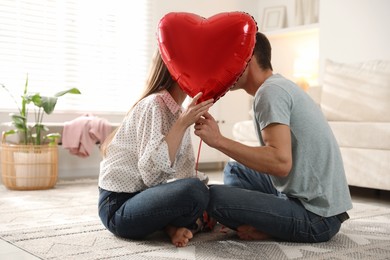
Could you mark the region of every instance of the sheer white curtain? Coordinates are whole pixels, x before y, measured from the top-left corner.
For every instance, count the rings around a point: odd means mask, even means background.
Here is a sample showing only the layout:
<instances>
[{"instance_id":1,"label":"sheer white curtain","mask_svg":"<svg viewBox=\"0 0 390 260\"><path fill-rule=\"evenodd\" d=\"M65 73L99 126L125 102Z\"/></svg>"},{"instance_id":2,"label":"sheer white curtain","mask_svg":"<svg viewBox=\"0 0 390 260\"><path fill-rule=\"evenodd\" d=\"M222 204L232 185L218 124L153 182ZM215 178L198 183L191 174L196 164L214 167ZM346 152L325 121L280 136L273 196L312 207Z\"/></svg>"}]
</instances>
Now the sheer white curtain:
<instances>
[{"instance_id":1,"label":"sheer white curtain","mask_svg":"<svg viewBox=\"0 0 390 260\"><path fill-rule=\"evenodd\" d=\"M154 29L150 23L149 0L134 1L114 0L0 0L0 83L4 84L18 99L22 92L27 73L29 78L29 91L44 94L53 94L58 91L73 87L79 88L83 95L68 95L60 98L55 111L102 112L122 112L127 111L138 96L143 87L150 59L151 47L156 45L151 36ZM0 110L14 109L15 105L8 97L6 92L0 90L1 101Z\"/></svg>"}]
</instances>

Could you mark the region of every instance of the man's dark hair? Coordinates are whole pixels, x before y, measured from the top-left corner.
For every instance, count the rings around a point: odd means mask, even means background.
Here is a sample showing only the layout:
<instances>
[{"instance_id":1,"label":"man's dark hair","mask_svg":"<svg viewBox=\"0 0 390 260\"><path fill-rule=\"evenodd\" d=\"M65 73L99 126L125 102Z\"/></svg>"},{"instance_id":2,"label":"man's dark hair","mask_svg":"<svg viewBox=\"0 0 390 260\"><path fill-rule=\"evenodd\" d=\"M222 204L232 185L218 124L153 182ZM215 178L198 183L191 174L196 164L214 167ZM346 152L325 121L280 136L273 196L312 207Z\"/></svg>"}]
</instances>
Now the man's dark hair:
<instances>
[{"instance_id":1,"label":"man's dark hair","mask_svg":"<svg viewBox=\"0 0 390 260\"><path fill-rule=\"evenodd\" d=\"M254 49L254 56L256 57L258 65L263 69L269 69L273 70L271 62L271 51L272 49L269 41L265 35L257 31L256 36L256 43Z\"/></svg>"}]
</instances>

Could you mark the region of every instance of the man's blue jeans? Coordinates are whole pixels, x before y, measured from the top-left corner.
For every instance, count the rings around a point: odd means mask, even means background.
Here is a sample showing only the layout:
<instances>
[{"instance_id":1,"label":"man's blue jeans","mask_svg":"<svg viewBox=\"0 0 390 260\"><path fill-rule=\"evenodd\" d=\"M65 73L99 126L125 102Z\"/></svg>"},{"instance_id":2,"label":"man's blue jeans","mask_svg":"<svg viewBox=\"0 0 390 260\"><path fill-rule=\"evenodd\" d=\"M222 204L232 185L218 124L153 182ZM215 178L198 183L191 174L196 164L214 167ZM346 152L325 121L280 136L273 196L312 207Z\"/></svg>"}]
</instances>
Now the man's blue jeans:
<instances>
[{"instance_id":1,"label":"man's blue jeans","mask_svg":"<svg viewBox=\"0 0 390 260\"><path fill-rule=\"evenodd\" d=\"M207 186L197 178L190 178L179 180L149 188L143 191L134 193L120 193L112 192L99 188L99 215L102 222L106 228L114 234L121 237L136 239L141 239L157 231L162 230L169 225L177 227L186 227L190 229L193 227L197 219L202 216L207 207L209 200L209 191Z\"/></svg>"},{"instance_id":2,"label":"man's blue jeans","mask_svg":"<svg viewBox=\"0 0 390 260\"><path fill-rule=\"evenodd\" d=\"M277 191L274 187L268 175L254 171L236 162L229 162L226 166L224 172L224 181L225 185L218 185L210 187L210 200L208 210L210 215L222 224L232 229L236 229L242 225L249 225L275 238L287 241L311 243L329 241L339 230L342 222L335 216L325 218L306 210L302 204L298 199L288 197L284 194Z\"/></svg>"}]
</instances>

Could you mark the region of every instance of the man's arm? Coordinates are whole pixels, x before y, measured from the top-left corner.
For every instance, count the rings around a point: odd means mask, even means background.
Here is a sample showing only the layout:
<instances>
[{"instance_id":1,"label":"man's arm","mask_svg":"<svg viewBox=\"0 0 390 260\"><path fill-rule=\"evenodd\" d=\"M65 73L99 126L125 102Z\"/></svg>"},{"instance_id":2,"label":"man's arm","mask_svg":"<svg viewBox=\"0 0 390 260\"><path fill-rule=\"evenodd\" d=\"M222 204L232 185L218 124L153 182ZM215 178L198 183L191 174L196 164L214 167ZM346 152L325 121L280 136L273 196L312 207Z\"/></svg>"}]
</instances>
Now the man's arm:
<instances>
[{"instance_id":1,"label":"man's arm","mask_svg":"<svg viewBox=\"0 0 390 260\"><path fill-rule=\"evenodd\" d=\"M275 176L284 177L288 175L292 167L291 134L288 126L281 124L271 124L262 130L262 138L266 146L250 147L225 137L221 134L218 126L214 118L209 113L205 113L203 118L199 119L195 127L195 134L199 136L206 144L222 152L231 158L239 162L248 167L260 172L264 172Z\"/></svg>"}]
</instances>

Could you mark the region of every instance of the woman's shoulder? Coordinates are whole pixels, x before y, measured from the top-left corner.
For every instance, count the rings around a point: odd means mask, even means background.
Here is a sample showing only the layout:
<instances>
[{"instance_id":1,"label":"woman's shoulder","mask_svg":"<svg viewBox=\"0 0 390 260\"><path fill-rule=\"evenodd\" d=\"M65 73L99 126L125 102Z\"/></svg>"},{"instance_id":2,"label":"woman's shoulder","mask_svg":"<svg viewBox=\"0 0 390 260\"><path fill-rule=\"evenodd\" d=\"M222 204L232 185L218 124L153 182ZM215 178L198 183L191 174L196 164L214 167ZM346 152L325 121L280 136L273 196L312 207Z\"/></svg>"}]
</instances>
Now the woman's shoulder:
<instances>
[{"instance_id":1,"label":"woman's shoulder","mask_svg":"<svg viewBox=\"0 0 390 260\"><path fill-rule=\"evenodd\" d=\"M143 110L143 109L155 107L159 107L164 103L163 100L163 94L160 92L156 92L158 93L153 93L139 101L137 105L136 104L136 108Z\"/></svg>"}]
</instances>

